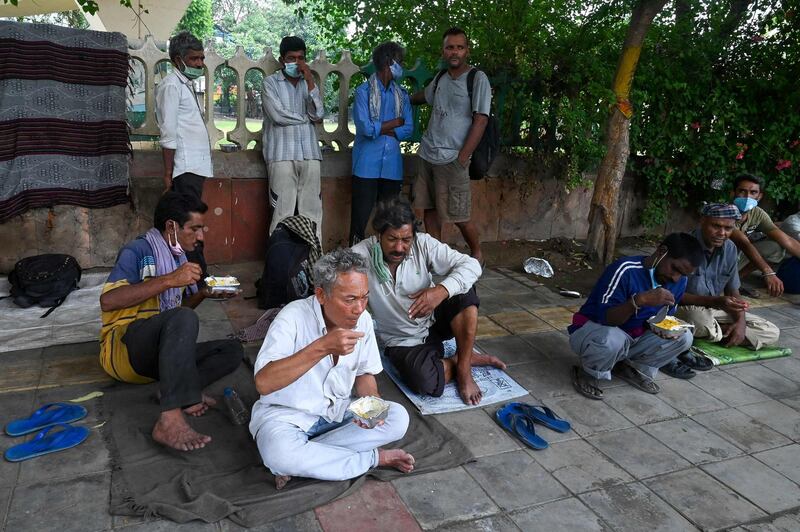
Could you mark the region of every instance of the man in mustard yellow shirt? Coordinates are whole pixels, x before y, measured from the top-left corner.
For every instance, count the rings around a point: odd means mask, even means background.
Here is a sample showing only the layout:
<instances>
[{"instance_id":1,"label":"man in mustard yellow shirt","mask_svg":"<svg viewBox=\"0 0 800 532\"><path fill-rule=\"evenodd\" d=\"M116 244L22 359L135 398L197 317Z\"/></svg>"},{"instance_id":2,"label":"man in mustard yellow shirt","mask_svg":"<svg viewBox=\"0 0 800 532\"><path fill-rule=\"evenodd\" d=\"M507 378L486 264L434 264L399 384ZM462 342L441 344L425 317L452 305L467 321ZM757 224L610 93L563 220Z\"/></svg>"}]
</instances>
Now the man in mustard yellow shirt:
<instances>
[{"instance_id":1,"label":"man in mustard yellow shirt","mask_svg":"<svg viewBox=\"0 0 800 532\"><path fill-rule=\"evenodd\" d=\"M197 241L203 238L203 215L208 207L193 197L167 191L156 205L153 228L143 235L126 244L119 252L116 263L105 284L100 299L102 318L100 363L108 374L117 380L138 384L159 381L161 414L153 429L152 435L155 441L178 450L186 451L203 448L212 438L194 431L184 415L201 416L215 401L201 393L206 386L235 370L243 358L242 346L235 340L224 340L196 343L199 329L199 318L193 309L209 295L209 288L198 290L196 284L202 275L199 264L187 261L184 250L193 249Z\"/></svg>"}]
</instances>

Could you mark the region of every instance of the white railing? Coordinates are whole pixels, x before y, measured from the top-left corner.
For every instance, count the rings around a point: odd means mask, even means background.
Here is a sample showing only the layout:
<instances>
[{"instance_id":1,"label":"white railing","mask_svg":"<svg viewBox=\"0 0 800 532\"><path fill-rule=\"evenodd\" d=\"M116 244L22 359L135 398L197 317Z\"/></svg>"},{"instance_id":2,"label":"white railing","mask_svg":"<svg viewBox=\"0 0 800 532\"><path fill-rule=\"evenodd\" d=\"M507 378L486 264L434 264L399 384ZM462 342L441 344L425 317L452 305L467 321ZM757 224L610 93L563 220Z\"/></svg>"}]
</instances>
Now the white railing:
<instances>
[{"instance_id":1,"label":"white railing","mask_svg":"<svg viewBox=\"0 0 800 532\"><path fill-rule=\"evenodd\" d=\"M213 107L213 90L204 90L204 103L206 126L213 145L223 139L238 145L243 149L252 141L256 141L255 149L260 150L261 131L249 131L246 126L245 77L248 71L255 69L267 76L280 69L280 64L273 55L271 48L265 48L263 56L257 60L249 59L240 45L231 58L225 59L212 49L205 51L205 87L214 87L214 74L220 66L229 67L235 74L239 97L236 101L236 124L233 130L226 133L215 126ZM338 124L334 131L326 131L321 124L317 124L318 139L328 146L336 145L340 149L347 147L354 139L353 133L348 129L349 113L348 98L352 76L361 70L352 62L350 51L343 51L340 62L333 64L328 61L325 52L321 51L309 65L317 80L324 100L325 80L332 74L338 75L339 81L338 95L339 105ZM169 61L168 54L159 49L152 37L147 37L141 47L129 49L131 58L141 63L144 77L140 91L144 93L145 105L145 118L143 123L131 131L134 135L158 136L159 131L155 115L155 93L157 64Z\"/></svg>"}]
</instances>

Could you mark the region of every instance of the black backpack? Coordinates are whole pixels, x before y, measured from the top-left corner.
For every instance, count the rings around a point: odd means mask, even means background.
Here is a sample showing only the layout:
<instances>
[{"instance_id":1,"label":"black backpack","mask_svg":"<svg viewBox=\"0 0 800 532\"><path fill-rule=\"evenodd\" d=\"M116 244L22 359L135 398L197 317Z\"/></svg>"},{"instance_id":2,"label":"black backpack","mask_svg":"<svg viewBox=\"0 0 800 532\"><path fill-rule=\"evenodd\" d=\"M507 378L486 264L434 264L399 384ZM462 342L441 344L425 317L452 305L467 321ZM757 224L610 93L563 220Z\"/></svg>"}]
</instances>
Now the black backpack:
<instances>
[{"instance_id":1,"label":"black backpack","mask_svg":"<svg viewBox=\"0 0 800 532\"><path fill-rule=\"evenodd\" d=\"M27 308L36 305L50 308L40 318L46 317L56 308L62 304L70 292L77 289L81 276L82 271L76 259L70 255L60 254L43 254L24 258L17 262L9 277L9 281L11 285L10 295L13 299L14 303L23 308Z\"/></svg>"},{"instance_id":2,"label":"black backpack","mask_svg":"<svg viewBox=\"0 0 800 532\"><path fill-rule=\"evenodd\" d=\"M279 223L268 240L264 267L261 278L255 284L257 289L258 307L262 309L276 308L295 300L309 296L313 291L313 283L308 277L308 259L310 248L308 243Z\"/></svg>"},{"instance_id":3,"label":"black backpack","mask_svg":"<svg viewBox=\"0 0 800 532\"><path fill-rule=\"evenodd\" d=\"M500 134L498 122L496 116L490 113L486 127L479 143L473 153L469 169L469 175L471 180L479 180L485 177L493 161L499 152L500 142ZM468 74L467 82L468 94L471 102L473 95L473 89L475 76L479 70L473 67ZM440 79L448 70L442 70L435 76L433 91L435 93Z\"/></svg>"}]
</instances>

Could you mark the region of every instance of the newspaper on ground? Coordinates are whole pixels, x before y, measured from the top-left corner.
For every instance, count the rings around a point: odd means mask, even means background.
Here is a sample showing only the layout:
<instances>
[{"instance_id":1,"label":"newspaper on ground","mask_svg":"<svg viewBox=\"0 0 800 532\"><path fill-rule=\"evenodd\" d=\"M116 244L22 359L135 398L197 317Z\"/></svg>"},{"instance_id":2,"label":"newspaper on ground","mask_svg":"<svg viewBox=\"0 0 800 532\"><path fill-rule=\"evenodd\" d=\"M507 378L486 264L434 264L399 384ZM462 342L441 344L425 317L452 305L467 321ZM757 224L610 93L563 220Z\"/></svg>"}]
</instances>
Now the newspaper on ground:
<instances>
[{"instance_id":1,"label":"newspaper on ground","mask_svg":"<svg viewBox=\"0 0 800 532\"><path fill-rule=\"evenodd\" d=\"M485 366L473 367L472 372L474 380L483 393L483 398L478 405L468 405L463 402L458 392L456 384L452 382L446 384L441 397L435 397L420 395L410 390L403 382L388 358L382 355L382 361L385 371L400 389L419 410L422 415L439 414L484 407L491 404L503 402L526 395L528 391L517 383L502 370L493 367ZM455 355L455 340L449 340L443 343L445 348L445 358Z\"/></svg>"}]
</instances>

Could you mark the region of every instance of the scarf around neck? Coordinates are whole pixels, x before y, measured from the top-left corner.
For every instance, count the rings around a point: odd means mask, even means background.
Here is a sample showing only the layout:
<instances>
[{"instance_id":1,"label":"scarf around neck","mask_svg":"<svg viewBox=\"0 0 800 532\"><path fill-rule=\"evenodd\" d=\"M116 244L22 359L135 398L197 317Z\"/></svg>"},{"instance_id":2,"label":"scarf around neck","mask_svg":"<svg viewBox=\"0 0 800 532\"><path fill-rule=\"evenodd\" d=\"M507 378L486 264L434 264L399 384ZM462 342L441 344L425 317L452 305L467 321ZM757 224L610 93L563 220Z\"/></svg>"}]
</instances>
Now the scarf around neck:
<instances>
[{"instance_id":1,"label":"scarf around neck","mask_svg":"<svg viewBox=\"0 0 800 532\"><path fill-rule=\"evenodd\" d=\"M170 274L187 261L185 253L177 257L177 266L176 263L176 258L170 250L161 232L157 228L152 228L145 233L144 238L149 244L153 251L155 260L156 276L162 276ZM161 312L180 306L182 303L182 296L184 288L170 288L159 294L159 306ZM191 295L198 291L196 284L191 284L185 288Z\"/></svg>"},{"instance_id":2,"label":"scarf around neck","mask_svg":"<svg viewBox=\"0 0 800 532\"><path fill-rule=\"evenodd\" d=\"M371 74L368 80L369 88L369 101L370 119L379 121L381 113L381 98L383 90L382 83L378 78L377 74ZM402 116L403 102L403 97L402 90L396 82L389 84L393 89L395 116L397 118Z\"/></svg>"}]
</instances>

